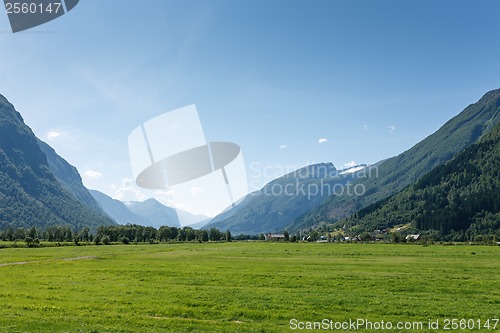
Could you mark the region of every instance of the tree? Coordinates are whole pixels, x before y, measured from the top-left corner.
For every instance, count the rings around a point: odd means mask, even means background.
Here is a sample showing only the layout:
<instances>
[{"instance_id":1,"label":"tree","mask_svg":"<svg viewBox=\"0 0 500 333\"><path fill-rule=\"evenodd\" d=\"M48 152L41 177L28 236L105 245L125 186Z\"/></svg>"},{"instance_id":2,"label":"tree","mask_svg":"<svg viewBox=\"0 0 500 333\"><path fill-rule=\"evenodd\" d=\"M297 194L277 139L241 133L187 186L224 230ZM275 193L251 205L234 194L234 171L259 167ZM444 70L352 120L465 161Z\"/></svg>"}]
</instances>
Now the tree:
<instances>
[{"instance_id":1,"label":"tree","mask_svg":"<svg viewBox=\"0 0 500 333\"><path fill-rule=\"evenodd\" d=\"M371 239L371 235L367 232L364 232L360 234L360 237L361 241L366 242L370 240Z\"/></svg>"},{"instance_id":2,"label":"tree","mask_svg":"<svg viewBox=\"0 0 500 333\"><path fill-rule=\"evenodd\" d=\"M186 240L186 230L184 229L178 229L177 240L182 242Z\"/></svg>"},{"instance_id":3,"label":"tree","mask_svg":"<svg viewBox=\"0 0 500 333\"><path fill-rule=\"evenodd\" d=\"M14 230L13 228L9 226L5 231L4 229L3 238L4 240L13 241L14 239Z\"/></svg>"},{"instance_id":4,"label":"tree","mask_svg":"<svg viewBox=\"0 0 500 333\"><path fill-rule=\"evenodd\" d=\"M309 237L308 238L309 241L316 241L319 236L319 232L316 230L312 230L310 233Z\"/></svg>"},{"instance_id":5,"label":"tree","mask_svg":"<svg viewBox=\"0 0 500 333\"><path fill-rule=\"evenodd\" d=\"M90 228L86 227L80 232L80 237L82 241L88 242L89 240L89 229Z\"/></svg>"},{"instance_id":6,"label":"tree","mask_svg":"<svg viewBox=\"0 0 500 333\"><path fill-rule=\"evenodd\" d=\"M398 233L391 233L391 238L392 242L396 243L400 243L402 239L402 236Z\"/></svg>"},{"instance_id":7,"label":"tree","mask_svg":"<svg viewBox=\"0 0 500 333\"><path fill-rule=\"evenodd\" d=\"M220 241L221 237L221 235L220 231L216 228L212 227L209 231L209 240L212 241Z\"/></svg>"},{"instance_id":8,"label":"tree","mask_svg":"<svg viewBox=\"0 0 500 333\"><path fill-rule=\"evenodd\" d=\"M183 228L185 231L185 240L188 241L192 241L196 238L195 237L194 229L193 229L189 227L185 227Z\"/></svg>"},{"instance_id":9,"label":"tree","mask_svg":"<svg viewBox=\"0 0 500 333\"><path fill-rule=\"evenodd\" d=\"M284 239L287 243L288 242L290 238L289 235L289 233L286 229L283 234L284 234Z\"/></svg>"},{"instance_id":10,"label":"tree","mask_svg":"<svg viewBox=\"0 0 500 333\"><path fill-rule=\"evenodd\" d=\"M65 241L69 242L73 240L73 235L71 230L68 226L66 229L65 227Z\"/></svg>"},{"instance_id":11,"label":"tree","mask_svg":"<svg viewBox=\"0 0 500 333\"><path fill-rule=\"evenodd\" d=\"M110 237L108 235L104 235L106 236L103 236L102 241L104 245L109 245L110 243Z\"/></svg>"},{"instance_id":12,"label":"tree","mask_svg":"<svg viewBox=\"0 0 500 333\"><path fill-rule=\"evenodd\" d=\"M24 240L27 246L31 248L31 246L32 248L34 244L34 240L33 238L28 236L28 238L27 236Z\"/></svg>"},{"instance_id":13,"label":"tree","mask_svg":"<svg viewBox=\"0 0 500 333\"><path fill-rule=\"evenodd\" d=\"M209 240L209 236L207 231L205 230L201 230L200 235L201 233L200 237L202 242L208 242Z\"/></svg>"},{"instance_id":14,"label":"tree","mask_svg":"<svg viewBox=\"0 0 500 333\"><path fill-rule=\"evenodd\" d=\"M37 231L35 227L33 225L29 230L28 232L28 236L32 238L33 239L35 239L37 235Z\"/></svg>"},{"instance_id":15,"label":"tree","mask_svg":"<svg viewBox=\"0 0 500 333\"><path fill-rule=\"evenodd\" d=\"M167 241L171 239L171 232L170 227L166 226L161 226L158 231L158 237L159 241Z\"/></svg>"},{"instance_id":16,"label":"tree","mask_svg":"<svg viewBox=\"0 0 500 333\"><path fill-rule=\"evenodd\" d=\"M231 236L231 234L229 230L227 230L225 234L225 238L227 242L231 242L232 241Z\"/></svg>"},{"instance_id":17,"label":"tree","mask_svg":"<svg viewBox=\"0 0 500 333\"><path fill-rule=\"evenodd\" d=\"M23 228L17 228L15 231L13 236L15 240L20 240L25 239L26 235L25 229Z\"/></svg>"},{"instance_id":18,"label":"tree","mask_svg":"<svg viewBox=\"0 0 500 333\"><path fill-rule=\"evenodd\" d=\"M144 230L144 241L153 242L155 238L156 240L157 234L157 230L153 227L146 227Z\"/></svg>"}]
</instances>

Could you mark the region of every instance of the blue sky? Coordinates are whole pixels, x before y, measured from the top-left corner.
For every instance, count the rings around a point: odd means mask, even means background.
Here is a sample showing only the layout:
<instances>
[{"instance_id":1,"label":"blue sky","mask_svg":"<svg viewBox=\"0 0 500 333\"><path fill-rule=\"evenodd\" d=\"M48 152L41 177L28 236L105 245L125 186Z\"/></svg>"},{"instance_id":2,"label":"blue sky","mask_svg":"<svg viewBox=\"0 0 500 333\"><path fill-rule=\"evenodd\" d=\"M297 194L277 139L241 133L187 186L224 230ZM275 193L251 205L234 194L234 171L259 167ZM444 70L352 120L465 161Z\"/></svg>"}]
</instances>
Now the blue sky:
<instances>
[{"instance_id":1,"label":"blue sky","mask_svg":"<svg viewBox=\"0 0 500 333\"><path fill-rule=\"evenodd\" d=\"M269 176L310 163L332 162L340 169L351 163L374 163L410 148L490 90L500 87L500 2L495 0L386 1L290 0L189 0L167 1L82 0L71 12L51 22L28 31L12 34L6 14L0 12L0 92L12 102L38 137L46 141L79 170L87 187L97 189L123 201L162 195L140 190L131 184L132 175L127 146L128 135L138 125L164 112L195 103L208 141L234 141L241 146L252 188L262 185L265 180L255 171L267 168Z\"/></svg>"}]
</instances>

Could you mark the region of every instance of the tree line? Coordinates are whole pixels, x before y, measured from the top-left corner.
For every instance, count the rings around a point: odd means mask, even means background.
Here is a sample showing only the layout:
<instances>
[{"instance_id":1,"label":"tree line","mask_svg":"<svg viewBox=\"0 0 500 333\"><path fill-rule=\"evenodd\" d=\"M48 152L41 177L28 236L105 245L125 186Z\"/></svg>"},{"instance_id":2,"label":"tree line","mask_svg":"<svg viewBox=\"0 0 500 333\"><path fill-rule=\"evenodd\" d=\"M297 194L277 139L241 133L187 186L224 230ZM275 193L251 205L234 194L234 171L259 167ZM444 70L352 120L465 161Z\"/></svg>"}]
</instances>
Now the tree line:
<instances>
[{"instance_id":1,"label":"tree line","mask_svg":"<svg viewBox=\"0 0 500 333\"><path fill-rule=\"evenodd\" d=\"M101 226L94 231L92 231L87 227L80 230L74 230L67 226L50 226L43 229L34 227L27 228L21 227L16 228L12 227L8 227L0 232L0 236L3 241L24 241L30 246L35 246L42 241L51 242L74 242L78 245L81 242L92 242L96 244L107 244L119 242L126 244L131 243L183 242L190 242L229 241L234 240L230 231L223 232L216 228L211 228L207 230L197 230L190 227L182 227L182 228L163 226L157 229L153 227L133 224L125 225ZM243 236L236 236L234 239L238 239Z\"/></svg>"}]
</instances>

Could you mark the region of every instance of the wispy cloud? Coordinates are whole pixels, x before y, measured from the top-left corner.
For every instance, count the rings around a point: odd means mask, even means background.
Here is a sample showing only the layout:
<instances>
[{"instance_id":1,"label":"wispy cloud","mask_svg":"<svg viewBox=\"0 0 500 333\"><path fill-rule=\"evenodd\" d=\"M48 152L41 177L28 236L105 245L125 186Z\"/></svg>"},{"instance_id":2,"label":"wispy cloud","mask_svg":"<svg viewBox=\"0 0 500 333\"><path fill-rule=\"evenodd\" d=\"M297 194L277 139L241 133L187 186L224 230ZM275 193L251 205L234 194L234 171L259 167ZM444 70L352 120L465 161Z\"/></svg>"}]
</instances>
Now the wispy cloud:
<instances>
[{"instance_id":1,"label":"wispy cloud","mask_svg":"<svg viewBox=\"0 0 500 333\"><path fill-rule=\"evenodd\" d=\"M361 129L364 131L368 131L369 129L368 125L364 124L366 125L363 125Z\"/></svg>"},{"instance_id":2,"label":"wispy cloud","mask_svg":"<svg viewBox=\"0 0 500 333\"><path fill-rule=\"evenodd\" d=\"M389 133L393 133L396 129L396 127L392 125L388 125L387 127L389 131Z\"/></svg>"},{"instance_id":3,"label":"wispy cloud","mask_svg":"<svg viewBox=\"0 0 500 333\"><path fill-rule=\"evenodd\" d=\"M178 203L174 200L175 191L174 191L170 189L166 190L159 190L155 191L153 197L158 201L164 205L169 207L181 209L181 208Z\"/></svg>"},{"instance_id":4,"label":"wispy cloud","mask_svg":"<svg viewBox=\"0 0 500 333\"><path fill-rule=\"evenodd\" d=\"M357 165L358 164L354 161L350 161L352 162L345 163L344 166L344 167L349 168L351 168Z\"/></svg>"},{"instance_id":5,"label":"wispy cloud","mask_svg":"<svg viewBox=\"0 0 500 333\"><path fill-rule=\"evenodd\" d=\"M279 146L278 149L286 149L287 147L287 145L285 144L283 144Z\"/></svg>"},{"instance_id":6,"label":"wispy cloud","mask_svg":"<svg viewBox=\"0 0 500 333\"><path fill-rule=\"evenodd\" d=\"M69 156L73 153L78 152L78 154L89 153L95 154L96 149L108 149L117 145L120 141L113 139L112 141L88 131L84 131L75 127L61 127L50 130L45 136L45 138L57 152L63 156Z\"/></svg>"},{"instance_id":7,"label":"wispy cloud","mask_svg":"<svg viewBox=\"0 0 500 333\"><path fill-rule=\"evenodd\" d=\"M319 144L322 144L327 142L329 140L325 138L320 138L318 141Z\"/></svg>"},{"instance_id":8,"label":"wispy cloud","mask_svg":"<svg viewBox=\"0 0 500 333\"><path fill-rule=\"evenodd\" d=\"M125 202L130 201L145 201L148 197L144 193L135 186L132 179L126 178L122 180L121 186L112 186L116 189L115 192L114 198L121 201Z\"/></svg>"},{"instance_id":9,"label":"wispy cloud","mask_svg":"<svg viewBox=\"0 0 500 333\"><path fill-rule=\"evenodd\" d=\"M86 179L93 180L101 178L103 176L100 172L92 170L88 170L83 173L85 174L83 174Z\"/></svg>"},{"instance_id":10,"label":"wispy cloud","mask_svg":"<svg viewBox=\"0 0 500 333\"><path fill-rule=\"evenodd\" d=\"M48 141L52 141L60 137L61 137L61 132L55 131L51 131L47 133L46 137Z\"/></svg>"}]
</instances>

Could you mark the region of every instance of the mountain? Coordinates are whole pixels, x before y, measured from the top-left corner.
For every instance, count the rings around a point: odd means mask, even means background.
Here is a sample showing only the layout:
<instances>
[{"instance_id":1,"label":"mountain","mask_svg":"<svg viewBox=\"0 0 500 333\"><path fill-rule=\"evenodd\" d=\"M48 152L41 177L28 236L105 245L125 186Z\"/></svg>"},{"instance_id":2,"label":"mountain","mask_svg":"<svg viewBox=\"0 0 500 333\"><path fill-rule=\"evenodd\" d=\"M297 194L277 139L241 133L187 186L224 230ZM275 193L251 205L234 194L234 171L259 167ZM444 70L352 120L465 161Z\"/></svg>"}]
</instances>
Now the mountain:
<instances>
[{"instance_id":1,"label":"mountain","mask_svg":"<svg viewBox=\"0 0 500 333\"><path fill-rule=\"evenodd\" d=\"M194 229L201 229L207 224L211 221L211 218L207 216L199 214L195 215L188 212L177 209L177 213L179 220L184 226L188 226Z\"/></svg>"},{"instance_id":2,"label":"mountain","mask_svg":"<svg viewBox=\"0 0 500 333\"><path fill-rule=\"evenodd\" d=\"M152 226L156 228L163 226L177 227L177 228L181 227L177 214L176 209L165 206L156 200L154 199L149 199L142 202L130 202L126 204L129 210L135 214L146 218L149 222L148 226Z\"/></svg>"},{"instance_id":3,"label":"mountain","mask_svg":"<svg viewBox=\"0 0 500 333\"><path fill-rule=\"evenodd\" d=\"M115 224L110 218L81 202L60 183L50 168L47 156L40 147L39 141L20 115L4 96L0 95L0 230L9 227L27 227L34 226L42 228L51 225L61 225L68 226L78 229L85 227L95 228L100 225L110 225Z\"/></svg>"},{"instance_id":4,"label":"mountain","mask_svg":"<svg viewBox=\"0 0 500 333\"><path fill-rule=\"evenodd\" d=\"M133 213L123 202L114 199L101 192L94 190L89 190L92 196L98 203L104 212L112 218L116 222L121 225L132 224L136 224L146 226L151 226L151 222L146 218Z\"/></svg>"},{"instance_id":5,"label":"mountain","mask_svg":"<svg viewBox=\"0 0 500 333\"><path fill-rule=\"evenodd\" d=\"M116 200L101 192L94 190L90 190L91 194L105 213L107 214L119 224L123 225L130 224L136 224L144 226L153 226L157 228L163 226L180 227L181 220L185 226L189 226L194 229L200 229L211 220L209 217L202 215L194 215L190 213L165 206L154 199L150 199L143 202L130 202L126 203Z\"/></svg>"},{"instance_id":6,"label":"mountain","mask_svg":"<svg viewBox=\"0 0 500 333\"><path fill-rule=\"evenodd\" d=\"M58 155L53 148L46 143L38 139L38 144L40 148L46 155L49 168L55 177L64 188L67 191L73 195L79 201L100 214L104 214L100 206L93 197L87 188L83 184L82 179L76 168L68 163L65 159Z\"/></svg>"},{"instance_id":7,"label":"mountain","mask_svg":"<svg viewBox=\"0 0 500 333\"><path fill-rule=\"evenodd\" d=\"M195 223L189 224L188 223L187 227L191 227L193 229L197 230L204 229L205 226L210 223L212 219L207 217L205 219Z\"/></svg>"},{"instance_id":8,"label":"mountain","mask_svg":"<svg viewBox=\"0 0 500 333\"><path fill-rule=\"evenodd\" d=\"M439 238L451 235L448 239L458 241L470 241L485 236L500 238L500 123L493 130L482 138L480 142L471 146L448 162L436 168L421 178L418 182L395 195L371 205L361 210L352 217L341 223L348 225L355 225L357 230L371 231L379 229L390 228L402 224L410 225L419 232L433 230L438 232Z\"/></svg>"},{"instance_id":9,"label":"mountain","mask_svg":"<svg viewBox=\"0 0 500 333\"><path fill-rule=\"evenodd\" d=\"M260 190L247 195L240 203L215 217L204 229L214 227L220 230L229 230L234 234L255 234L281 231L295 219L308 210L319 205L331 194L342 191L346 191L349 184L363 173L362 168L358 168L359 172L341 173L348 170L338 171L332 163L323 163L308 166L297 170L270 182Z\"/></svg>"},{"instance_id":10,"label":"mountain","mask_svg":"<svg viewBox=\"0 0 500 333\"><path fill-rule=\"evenodd\" d=\"M358 196L336 195L331 196L320 205L312 209L289 225L288 230L293 231L301 230L324 223L333 223L377 201L385 198L403 189L417 180L435 167L447 162L456 154L479 140L484 134L489 132L500 120L500 88L487 93L476 103L469 106L445 124L437 131L410 149L401 154L378 163L375 176L367 177L358 180L357 184L365 188L364 194Z\"/></svg>"}]
</instances>

